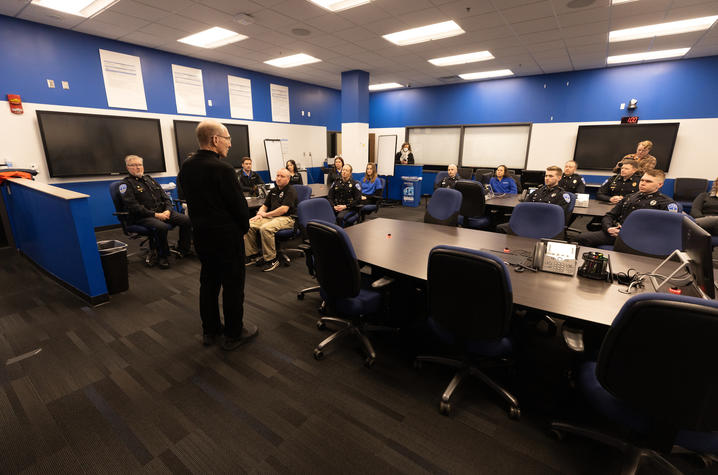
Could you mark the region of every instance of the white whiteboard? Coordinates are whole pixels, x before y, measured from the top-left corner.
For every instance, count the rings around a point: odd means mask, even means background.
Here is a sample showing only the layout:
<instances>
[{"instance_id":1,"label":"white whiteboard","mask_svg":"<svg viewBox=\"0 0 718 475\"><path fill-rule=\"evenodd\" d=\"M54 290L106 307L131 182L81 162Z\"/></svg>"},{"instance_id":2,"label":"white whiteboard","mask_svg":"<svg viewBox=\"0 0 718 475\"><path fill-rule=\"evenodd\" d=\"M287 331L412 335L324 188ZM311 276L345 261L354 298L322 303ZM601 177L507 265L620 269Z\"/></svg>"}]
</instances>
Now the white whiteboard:
<instances>
[{"instance_id":1,"label":"white whiteboard","mask_svg":"<svg viewBox=\"0 0 718 475\"><path fill-rule=\"evenodd\" d=\"M394 165L397 143L397 135L381 135L378 137L377 154L377 171L379 175L389 175L393 176L394 172Z\"/></svg>"},{"instance_id":2,"label":"white whiteboard","mask_svg":"<svg viewBox=\"0 0 718 475\"><path fill-rule=\"evenodd\" d=\"M463 167L477 167L494 168L502 164L510 168L524 169L526 164L529 138L531 126L527 125L497 126L465 127L462 161Z\"/></svg>"},{"instance_id":3,"label":"white whiteboard","mask_svg":"<svg viewBox=\"0 0 718 475\"><path fill-rule=\"evenodd\" d=\"M409 140L416 165L441 165L458 164L461 131L461 127L442 127L438 128L409 128Z\"/></svg>"},{"instance_id":4,"label":"white whiteboard","mask_svg":"<svg viewBox=\"0 0 718 475\"><path fill-rule=\"evenodd\" d=\"M270 180L274 181L274 179L279 169L284 168L285 164L282 149L282 141L279 139L264 139L264 146L268 164L268 168L270 175Z\"/></svg>"}]
</instances>

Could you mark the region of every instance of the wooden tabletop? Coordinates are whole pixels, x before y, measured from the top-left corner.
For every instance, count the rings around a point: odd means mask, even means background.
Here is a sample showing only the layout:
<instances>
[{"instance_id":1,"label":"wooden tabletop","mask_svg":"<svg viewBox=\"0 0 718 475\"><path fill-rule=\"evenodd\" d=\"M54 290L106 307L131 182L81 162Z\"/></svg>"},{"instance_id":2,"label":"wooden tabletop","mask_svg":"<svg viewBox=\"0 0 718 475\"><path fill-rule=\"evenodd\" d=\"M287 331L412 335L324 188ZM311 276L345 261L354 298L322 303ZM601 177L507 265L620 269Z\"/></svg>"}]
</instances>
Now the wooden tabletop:
<instances>
[{"instance_id":1,"label":"wooden tabletop","mask_svg":"<svg viewBox=\"0 0 718 475\"><path fill-rule=\"evenodd\" d=\"M528 238L475 230L416 222L377 218L345 229L354 247L358 259L363 262L396 273L426 281L428 254L434 246L441 244L477 249L503 250L507 248L516 253L532 253L536 240ZM512 283L515 303L524 307L529 307L555 315L607 325L611 323L628 296L618 291L627 287L578 277L541 272L526 271L519 273L512 270L510 276ZM655 268L661 260L614 252L609 252L614 272L625 271L630 268L646 272ZM579 256L584 252L593 249L581 248Z\"/></svg>"},{"instance_id":2,"label":"wooden tabletop","mask_svg":"<svg viewBox=\"0 0 718 475\"><path fill-rule=\"evenodd\" d=\"M606 202L599 201L594 199L589 199L589 207L575 207L573 211L573 215L592 216L604 216L608 211L612 209L614 205ZM520 203L518 194L505 194L486 200L486 206L513 208Z\"/></svg>"}]
</instances>

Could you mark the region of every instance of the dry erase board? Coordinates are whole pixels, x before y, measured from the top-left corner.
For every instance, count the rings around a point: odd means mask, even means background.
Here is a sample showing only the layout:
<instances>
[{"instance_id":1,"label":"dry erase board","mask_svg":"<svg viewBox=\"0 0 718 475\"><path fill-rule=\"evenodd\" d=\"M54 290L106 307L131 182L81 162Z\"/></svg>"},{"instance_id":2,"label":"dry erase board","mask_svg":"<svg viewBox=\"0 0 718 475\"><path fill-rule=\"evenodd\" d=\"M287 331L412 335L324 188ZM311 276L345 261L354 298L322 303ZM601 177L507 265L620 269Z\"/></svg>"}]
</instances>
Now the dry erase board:
<instances>
[{"instance_id":1,"label":"dry erase board","mask_svg":"<svg viewBox=\"0 0 718 475\"><path fill-rule=\"evenodd\" d=\"M268 168L270 175L270 179L273 180L276 176L277 171L285 166L282 149L281 140L279 139L264 139L264 146L268 164Z\"/></svg>"},{"instance_id":2,"label":"dry erase board","mask_svg":"<svg viewBox=\"0 0 718 475\"><path fill-rule=\"evenodd\" d=\"M397 135L382 135L378 137L377 154L377 171L379 175L394 175L394 165L397 143Z\"/></svg>"}]
</instances>

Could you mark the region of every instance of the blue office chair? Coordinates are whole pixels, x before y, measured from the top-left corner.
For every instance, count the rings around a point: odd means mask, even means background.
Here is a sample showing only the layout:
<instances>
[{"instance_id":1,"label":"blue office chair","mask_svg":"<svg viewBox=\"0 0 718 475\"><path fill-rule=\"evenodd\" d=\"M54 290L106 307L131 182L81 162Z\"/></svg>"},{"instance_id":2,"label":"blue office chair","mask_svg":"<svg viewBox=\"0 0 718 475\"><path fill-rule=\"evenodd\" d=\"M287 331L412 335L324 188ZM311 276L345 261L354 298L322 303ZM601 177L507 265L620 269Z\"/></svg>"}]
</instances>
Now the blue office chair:
<instances>
[{"instance_id":1,"label":"blue office chair","mask_svg":"<svg viewBox=\"0 0 718 475\"><path fill-rule=\"evenodd\" d=\"M285 249L281 247L281 243L297 238L302 233L295 215L295 224L293 228L283 229L280 230L275 233L275 241L277 245L277 256L285 266L289 266L291 262L290 253L296 253L301 255L304 253L302 249ZM293 185L297 193L297 202L300 203L310 198L311 194L311 187L304 185Z\"/></svg>"},{"instance_id":2,"label":"blue office chair","mask_svg":"<svg viewBox=\"0 0 718 475\"><path fill-rule=\"evenodd\" d=\"M327 313L338 315L321 317L317 323L319 329L324 329L327 323L338 324L343 327L325 339L314 348L313 355L318 361L324 357L324 347L341 337L351 334L357 336L362 343L367 354L365 365L371 368L376 358L376 354L371 343L365 333L369 331L390 329L366 324L365 317L379 312L382 301L381 293L373 289L362 288L362 276L356 256L349 237L341 227L328 221L310 221L307 226L307 232L312 248L316 275L320 285L320 294L327 305Z\"/></svg>"},{"instance_id":3,"label":"blue office chair","mask_svg":"<svg viewBox=\"0 0 718 475\"><path fill-rule=\"evenodd\" d=\"M693 200L701 193L707 191L708 187L708 180L700 178L676 178L674 181L674 186L673 199L684 208L686 212L690 212Z\"/></svg>"},{"instance_id":4,"label":"blue office chair","mask_svg":"<svg viewBox=\"0 0 718 475\"><path fill-rule=\"evenodd\" d=\"M677 249L682 251L684 247L683 238L683 214L661 210L647 209L639 209L630 213L622 225L621 230L612 248L617 251L647 256L665 258Z\"/></svg>"},{"instance_id":5,"label":"blue office chair","mask_svg":"<svg viewBox=\"0 0 718 475\"><path fill-rule=\"evenodd\" d=\"M378 177L377 178L380 182L380 187L372 196L376 202L369 204L363 205L360 209L360 221L364 221L367 216L372 213L377 213L379 208L382 203L384 195L384 190L386 189L385 182L384 178Z\"/></svg>"},{"instance_id":6,"label":"blue office chair","mask_svg":"<svg viewBox=\"0 0 718 475\"><path fill-rule=\"evenodd\" d=\"M311 198L298 204L297 211L297 222L302 233L306 237L307 224L311 221L315 221L334 222L335 218L334 212L328 200L324 198ZM312 252L311 244L307 240L298 247L304 252L308 271L311 276L315 277L315 272L314 259ZM317 285L297 291L297 299L303 300L306 293L319 292L320 287Z\"/></svg>"},{"instance_id":7,"label":"blue office chair","mask_svg":"<svg viewBox=\"0 0 718 475\"><path fill-rule=\"evenodd\" d=\"M450 226L458 226L458 218L462 203L462 196L460 192L454 189L444 188L436 189L428 203L424 218L424 223L440 224Z\"/></svg>"},{"instance_id":8,"label":"blue office chair","mask_svg":"<svg viewBox=\"0 0 718 475\"><path fill-rule=\"evenodd\" d=\"M460 226L473 229L485 229L489 227L490 223L489 218L485 215L485 199L484 188L482 184L475 181L461 180L457 182L455 189L460 192L462 196L462 200L458 222Z\"/></svg>"},{"instance_id":9,"label":"blue office chair","mask_svg":"<svg viewBox=\"0 0 718 475\"><path fill-rule=\"evenodd\" d=\"M509 226L508 233L510 234L538 239L545 238L562 238L564 234L565 220L565 214L563 210L560 206L552 204L536 202L527 202L525 203L519 203L514 209L509 221Z\"/></svg>"},{"instance_id":10,"label":"blue office chair","mask_svg":"<svg viewBox=\"0 0 718 475\"><path fill-rule=\"evenodd\" d=\"M448 171L441 171L437 173L434 182L434 188L436 188L443 179L444 178L448 176Z\"/></svg>"},{"instance_id":11,"label":"blue office chair","mask_svg":"<svg viewBox=\"0 0 718 475\"><path fill-rule=\"evenodd\" d=\"M553 433L561 439L565 432L581 435L620 449L628 456L622 473L635 473L644 457L651 459L672 473L681 473L660 454L668 453L674 445L693 451L709 450L718 453L718 432L710 432L718 429L718 393L714 376L718 368L718 302L668 294L647 293L637 295L628 300L614 320L602 344L597 361L583 363L579 373L579 385L590 405L604 417L631 431L627 441L590 429L563 422L552 422Z\"/></svg>"},{"instance_id":12,"label":"blue office chair","mask_svg":"<svg viewBox=\"0 0 718 475\"><path fill-rule=\"evenodd\" d=\"M418 356L416 362L433 362L458 368L457 372L443 393L439 408L442 414L448 415L451 409L451 396L466 375L477 377L506 400L509 404L509 416L517 420L520 416L520 408L516 398L479 369L477 361L489 359L504 362L512 354L512 342L508 337L513 308L512 288L507 267L500 259L491 254L477 250L441 245L432 249L428 258L427 291L429 325L442 343L449 346L458 359L453 359L440 356ZM471 295L470 300L457 297Z\"/></svg>"},{"instance_id":13,"label":"blue office chair","mask_svg":"<svg viewBox=\"0 0 718 475\"><path fill-rule=\"evenodd\" d=\"M120 180L109 184L109 192L116 211L112 214L119 220L123 233L130 239L136 239L145 238L140 241L140 248L146 244L150 247L146 251L145 264L150 267L155 264L156 251L157 247L155 240L156 238L154 229L150 227L132 223L129 223L129 213L125 208L119 187L123 184Z\"/></svg>"}]
</instances>

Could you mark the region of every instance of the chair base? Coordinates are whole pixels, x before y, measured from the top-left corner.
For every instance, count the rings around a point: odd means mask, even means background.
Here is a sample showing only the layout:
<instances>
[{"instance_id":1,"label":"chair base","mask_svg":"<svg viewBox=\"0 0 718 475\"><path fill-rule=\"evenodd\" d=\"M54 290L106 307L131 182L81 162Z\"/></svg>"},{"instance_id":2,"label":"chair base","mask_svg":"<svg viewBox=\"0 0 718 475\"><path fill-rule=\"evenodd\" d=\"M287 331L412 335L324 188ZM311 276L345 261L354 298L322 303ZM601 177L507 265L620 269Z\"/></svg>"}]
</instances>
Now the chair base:
<instances>
[{"instance_id":1,"label":"chair base","mask_svg":"<svg viewBox=\"0 0 718 475\"><path fill-rule=\"evenodd\" d=\"M618 449L626 455L625 461L621 470L621 475L632 475L636 473L643 459L648 459L665 472L676 475L683 473L660 454L654 450L639 448L625 441L590 428L586 428L563 422L551 422L551 430L556 439L562 440L564 433L570 433L591 439L601 443Z\"/></svg>"},{"instance_id":2,"label":"chair base","mask_svg":"<svg viewBox=\"0 0 718 475\"><path fill-rule=\"evenodd\" d=\"M424 362L429 362L457 368L458 370L442 394L441 401L439 405L439 412L444 415L449 415L451 411L451 398L456 390L467 375L469 375L477 378L501 396L509 403L508 413L509 417L516 420L520 419L520 409L518 401L512 394L494 381L476 366L470 365L463 361L439 356L417 356L415 360L415 364L419 365Z\"/></svg>"},{"instance_id":3,"label":"chair base","mask_svg":"<svg viewBox=\"0 0 718 475\"><path fill-rule=\"evenodd\" d=\"M290 249L277 249L277 257L281 263L285 266L290 266L291 262L290 254L294 254L298 256L304 256L305 254L302 249L288 248Z\"/></svg>"},{"instance_id":4,"label":"chair base","mask_svg":"<svg viewBox=\"0 0 718 475\"><path fill-rule=\"evenodd\" d=\"M321 287L317 285L300 290L297 293L297 299L299 300L303 300L305 295L305 294L310 293L319 292Z\"/></svg>"},{"instance_id":5,"label":"chair base","mask_svg":"<svg viewBox=\"0 0 718 475\"><path fill-rule=\"evenodd\" d=\"M325 328L327 323L337 324L341 326L339 330L333 333L317 345L313 351L313 355L315 359L320 360L324 358L324 348L331 343L343 337L351 334L356 336L362 344L367 356L364 363L369 369L373 366L376 356L373 346L366 334L369 332L375 332L379 331L386 332L397 332L398 329L388 327L371 325L364 323L356 323L352 321L336 317L324 316L317 321L317 327L321 330Z\"/></svg>"}]
</instances>

